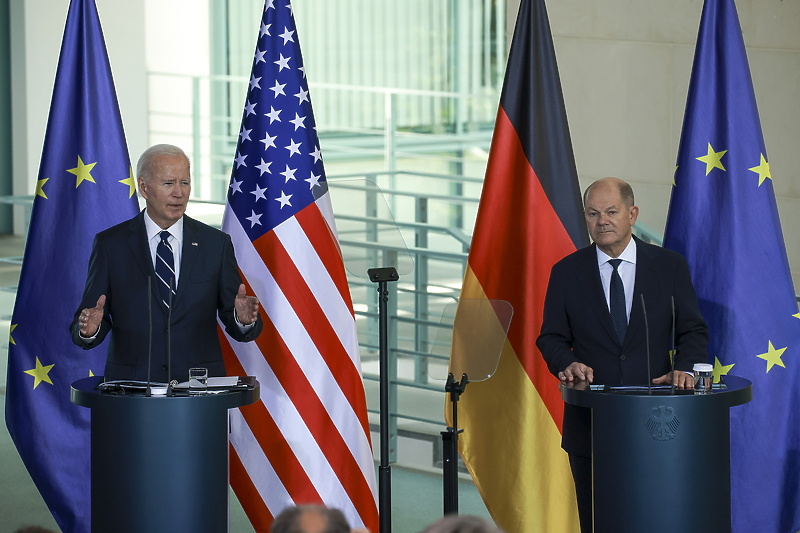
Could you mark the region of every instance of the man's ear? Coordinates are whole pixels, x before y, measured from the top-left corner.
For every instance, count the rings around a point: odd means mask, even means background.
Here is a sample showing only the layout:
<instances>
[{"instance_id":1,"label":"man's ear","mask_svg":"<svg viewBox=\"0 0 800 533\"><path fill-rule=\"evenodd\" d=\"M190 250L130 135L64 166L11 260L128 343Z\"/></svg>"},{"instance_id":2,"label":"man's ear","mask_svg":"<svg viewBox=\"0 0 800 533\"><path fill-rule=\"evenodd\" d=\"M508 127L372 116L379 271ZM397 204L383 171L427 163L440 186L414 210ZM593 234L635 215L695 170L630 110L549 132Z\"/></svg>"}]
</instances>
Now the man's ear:
<instances>
[{"instance_id":1,"label":"man's ear","mask_svg":"<svg viewBox=\"0 0 800 533\"><path fill-rule=\"evenodd\" d=\"M138 185L138 190L142 197L146 199L147 197L146 186L145 182L143 178L139 177L137 181Z\"/></svg>"},{"instance_id":2,"label":"man's ear","mask_svg":"<svg viewBox=\"0 0 800 533\"><path fill-rule=\"evenodd\" d=\"M638 217L639 211L639 210L638 206L632 206L630 209L631 225L634 225Z\"/></svg>"}]
</instances>

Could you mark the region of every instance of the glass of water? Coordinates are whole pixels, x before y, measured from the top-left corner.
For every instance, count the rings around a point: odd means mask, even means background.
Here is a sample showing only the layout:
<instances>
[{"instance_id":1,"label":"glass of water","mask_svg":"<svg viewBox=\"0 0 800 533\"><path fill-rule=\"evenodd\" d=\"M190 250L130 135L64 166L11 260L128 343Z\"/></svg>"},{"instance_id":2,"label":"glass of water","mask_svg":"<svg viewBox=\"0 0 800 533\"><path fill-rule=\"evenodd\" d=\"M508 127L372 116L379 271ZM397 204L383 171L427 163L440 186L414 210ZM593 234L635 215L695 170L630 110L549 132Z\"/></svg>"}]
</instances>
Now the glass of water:
<instances>
[{"instance_id":1,"label":"glass of water","mask_svg":"<svg viewBox=\"0 0 800 533\"><path fill-rule=\"evenodd\" d=\"M190 390L194 391L205 390L207 386L208 372L207 368L189 368L189 386Z\"/></svg>"}]
</instances>

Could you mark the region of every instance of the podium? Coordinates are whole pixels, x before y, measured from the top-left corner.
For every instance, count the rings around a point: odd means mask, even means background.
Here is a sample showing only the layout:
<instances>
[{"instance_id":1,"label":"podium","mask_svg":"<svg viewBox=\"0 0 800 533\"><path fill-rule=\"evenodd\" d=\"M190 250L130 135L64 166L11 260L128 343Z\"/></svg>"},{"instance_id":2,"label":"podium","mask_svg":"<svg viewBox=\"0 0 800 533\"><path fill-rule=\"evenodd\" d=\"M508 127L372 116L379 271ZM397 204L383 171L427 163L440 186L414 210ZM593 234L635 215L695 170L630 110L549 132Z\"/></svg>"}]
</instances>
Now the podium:
<instances>
[{"instance_id":1,"label":"podium","mask_svg":"<svg viewBox=\"0 0 800 533\"><path fill-rule=\"evenodd\" d=\"M735 376L724 376L724 388L715 388L711 394L695 394L691 391L654 389L648 393L647 387L637 390L591 386L582 381L560 385L564 402L592 409L593 520L595 533L655 533L682 530L681 524L691 523L694 531L731 531L730 482L730 431L729 408L749 402L752 398L751 381Z\"/></svg>"},{"instance_id":2,"label":"podium","mask_svg":"<svg viewBox=\"0 0 800 533\"><path fill-rule=\"evenodd\" d=\"M215 533L229 531L229 470L228 409L253 403L259 399L259 383L252 377L252 385L214 394L146 397L142 394L129 393L118 395L98 391L97 385L103 381L103 377L89 377L72 382L71 399L73 403L91 409L91 492L93 533L158 532L186 531Z\"/></svg>"}]
</instances>

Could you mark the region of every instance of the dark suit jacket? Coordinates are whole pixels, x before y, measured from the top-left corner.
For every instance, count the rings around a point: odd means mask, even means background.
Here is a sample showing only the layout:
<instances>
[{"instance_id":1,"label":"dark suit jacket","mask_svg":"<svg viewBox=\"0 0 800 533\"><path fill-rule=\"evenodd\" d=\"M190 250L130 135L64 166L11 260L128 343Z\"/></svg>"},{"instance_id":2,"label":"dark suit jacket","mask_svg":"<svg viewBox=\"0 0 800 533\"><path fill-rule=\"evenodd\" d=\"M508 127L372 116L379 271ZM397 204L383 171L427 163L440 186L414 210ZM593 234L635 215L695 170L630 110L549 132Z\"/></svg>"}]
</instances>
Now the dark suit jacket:
<instances>
[{"instance_id":1,"label":"dark suit jacket","mask_svg":"<svg viewBox=\"0 0 800 533\"><path fill-rule=\"evenodd\" d=\"M707 361L707 327L700 312L686 261L679 253L645 243L636 237L637 259L632 309L624 343L620 344L615 333L602 287L594 244L574 252L553 266L545 301L542 329L537 344L551 372L556 375L578 360L594 370L594 383L613 385L646 385L649 378L655 378L670 372L669 354L673 321L672 302L674 298L676 370L691 371L694 363ZM591 449L589 409L565 404L562 446L568 453L590 457ZM649 331L650 373L648 377L645 319L642 303L643 294Z\"/></svg>"},{"instance_id":2,"label":"dark suit jacket","mask_svg":"<svg viewBox=\"0 0 800 533\"><path fill-rule=\"evenodd\" d=\"M136 217L97 234L94 240L83 297L70 326L73 342L86 349L99 345L111 331L105 374L107 379L146 380L148 375L148 352L152 350L152 381L166 382L168 377L167 357L167 321L170 312L161 300L148 244L142 210ZM260 316L255 326L243 335L234 318L234 302L241 280L230 237L225 233L184 215L184 229L180 276L171 311L171 327L169 331L172 368L169 377L186 382L190 367L206 367L210 376L226 375L215 319L219 316L229 335L241 342L252 341L264 328ZM82 309L94 307L101 294L106 294L105 314L97 337L90 344L79 337L78 317ZM152 342L148 341L152 324ZM148 279L152 280L148 292Z\"/></svg>"}]
</instances>

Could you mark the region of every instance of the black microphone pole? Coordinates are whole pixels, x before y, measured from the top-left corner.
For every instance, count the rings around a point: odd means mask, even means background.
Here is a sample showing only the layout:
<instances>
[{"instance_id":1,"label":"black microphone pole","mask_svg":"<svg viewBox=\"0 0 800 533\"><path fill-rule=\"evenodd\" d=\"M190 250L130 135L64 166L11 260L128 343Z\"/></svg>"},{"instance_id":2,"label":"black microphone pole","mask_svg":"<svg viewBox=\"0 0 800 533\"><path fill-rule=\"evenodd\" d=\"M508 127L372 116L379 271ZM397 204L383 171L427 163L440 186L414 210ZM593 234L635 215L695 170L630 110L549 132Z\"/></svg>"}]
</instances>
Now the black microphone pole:
<instances>
[{"instance_id":1,"label":"black microphone pole","mask_svg":"<svg viewBox=\"0 0 800 533\"><path fill-rule=\"evenodd\" d=\"M378 469L379 493L379 533L391 533L391 472L389 462L389 394L388 371L388 319L387 315L388 289L387 281L397 281L399 277L395 267L369 268L368 273L371 282L378 282L379 306L379 351L380 373L380 464Z\"/></svg>"},{"instance_id":2,"label":"black microphone pole","mask_svg":"<svg viewBox=\"0 0 800 533\"><path fill-rule=\"evenodd\" d=\"M675 311L674 296L671 297L672 313L671 342L670 359L672 386L671 389L672 394L675 394L675 359L676 355L675 342Z\"/></svg>"},{"instance_id":3,"label":"black microphone pole","mask_svg":"<svg viewBox=\"0 0 800 533\"><path fill-rule=\"evenodd\" d=\"M172 287L173 287L174 278L170 278L169 290L168 307L166 331L166 344L167 366L167 396L173 396L173 388L171 378L171 311L173 299L172 297L173 293Z\"/></svg>"},{"instance_id":4,"label":"black microphone pole","mask_svg":"<svg viewBox=\"0 0 800 533\"><path fill-rule=\"evenodd\" d=\"M151 374L152 352L152 330L153 326L152 321L152 295L151 291L152 287L152 277L148 275L148 335L149 333L148 342L148 364L147 379L146 396L149 397L152 395L151 388Z\"/></svg>"},{"instance_id":5,"label":"black microphone pole","mask_svg":"<svg viewBox=\"0 0 800 533\"><path fill-rule=\"evenodd\" d=\"M650 351L649 326L646 311L644 294L640 294L645 328L646 344L647 369L648 391L649 394L652 394L652 378L651 374Z\"/></svg>"}]
</instances>

